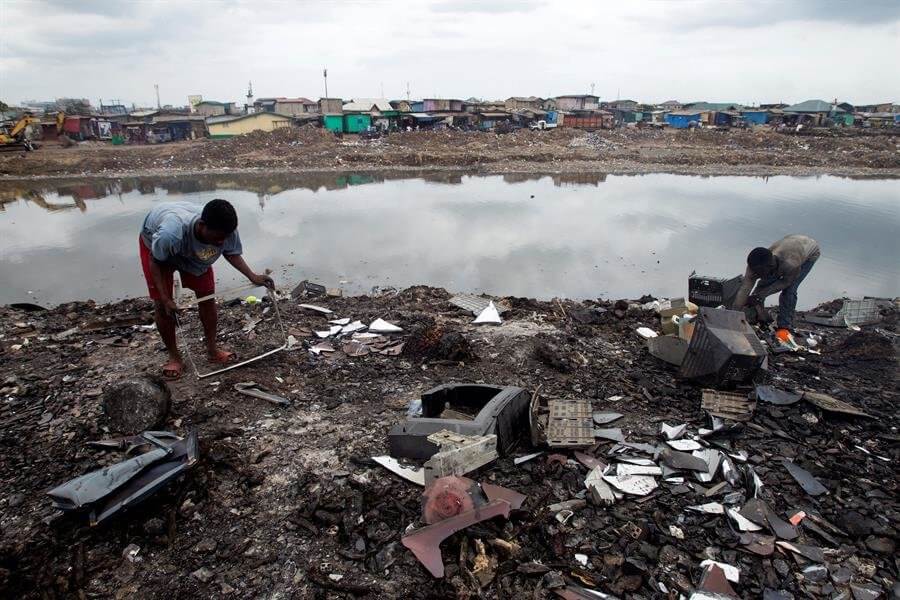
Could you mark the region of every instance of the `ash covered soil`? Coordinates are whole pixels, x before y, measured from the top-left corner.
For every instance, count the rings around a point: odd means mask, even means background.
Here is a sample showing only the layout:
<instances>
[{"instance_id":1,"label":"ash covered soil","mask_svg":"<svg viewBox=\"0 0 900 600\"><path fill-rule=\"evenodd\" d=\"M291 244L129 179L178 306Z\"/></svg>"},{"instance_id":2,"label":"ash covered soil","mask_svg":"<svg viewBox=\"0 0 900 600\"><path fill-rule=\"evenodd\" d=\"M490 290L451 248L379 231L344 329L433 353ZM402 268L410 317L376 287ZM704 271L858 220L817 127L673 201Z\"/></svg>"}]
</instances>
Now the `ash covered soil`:
<instances>
[{"instance_id":1,"label":"ash covered soil","mask_svg":"<svg viewBox=\"0 0 900 600\"><path fill-rule=\"evenodd\" d=\"M395 169L438 168L508 172L537 171L631 173L662 172L693 174L782 175L826 174L854 176L900 176L899 132L894 130L814 129L799 136L761 128L742 130L667 130L626 128L588 132L571 129L540 131L521 130L508 134L457 131L403 132L368 141L351 134L341 139L325 129L306 126L251 134L223 140L208 139L157 145L113 146L104 142L85 142L66 149L51 141L33 153L0 153L0 176L7 178L77 175L127 176L131 175L263 170L267 172L332 169Z\"/></svg>"},{"instance_id":2,"label":"ash covered soil","mask_svg":"<svg viewBox=\"0 0 900 600\"><path fill-rule=\"evenodd\" d=\"M820 328L822 354L773 354L764 379L780 388L819 391L854 404L873 419L828 413L804 401L787 407L760 403L751 421L714 446L735 454L743 450L764 484L760 496L784 519L804 509L797 543L824 549L824 568L780 547L767 557L748 552L724 516L684 511L687 506L714 502L747 486L679 485L664 483L648 497L627 496L609 508L589 503L562 525L546 507L584 495L585 468L573 460L561 467L542 456L518 466L506 456L470 476L528 494L521 511L467 528L442 544L447 577L434 579L399 542L408 525L419 525L421 489L374 464L369 457L387 453L387 430L405 417L410 402L435 385L450 382L481 382L539 388L541 397L589 399L594 409L624 413L617 423L630 442L659 443L660 423L687 423L691 434L708 423L700 407L701 387L676 379L673 369L648 355L634 328L658 326L658 317L634 307L619 318L610 302L539 301L510 297L502 326L477 329L470 315L450 304L445 290L417 287L385 295L319 299L339 316L368 321L381 317L404 328L403 356L314 356L302 347L207 380L187 376L170 385L174 404L165 428L183 435L191 428L200 434L201 460L184 480L103 526L89 528L82 519L55 512L44 492L66 480L122 459L122 454L87 447L86 442L109 437L99 395L109 384L140 373L155 374L165 358L155 330L140 327L152 320L149 300L130 300L112 304L69 303L41 313L0 307L0 371L3 375L0 414L0 529L0 596L7 598L180 598L184 597L299 598L383 597L388 598L549 598L563 581L583 585L622 597L673 598L697 588L704 558L739 566L740 582L732 585L741 597L760 598L764 589L783 590L797 598L850 593L849 584L897 597L898 461L896 310L887 314L878 332ZM278 324L266 302L257 306L222 304L220 330L223 343L247 357L280 342ZM288 301L279 303L287 329L306 343L328 319ZM811 472L830 492L814 498L805 494L780 463L788 457ZM281 407L235 393L233 384L251 379L288 398L292 406ZM486 583L471 575L479 539L496 569ZM603 459L614 442L602 442L586 451ZM131 543L141 548L135 563L122 555ZM260 317L262 321L247 335L244 326ZM197 326L195 314L188 316L188 331ZM578 564L575 554L587 555L587 565ZM515 456L531 451L523 443Z\"/></svg>"}]
</instances>

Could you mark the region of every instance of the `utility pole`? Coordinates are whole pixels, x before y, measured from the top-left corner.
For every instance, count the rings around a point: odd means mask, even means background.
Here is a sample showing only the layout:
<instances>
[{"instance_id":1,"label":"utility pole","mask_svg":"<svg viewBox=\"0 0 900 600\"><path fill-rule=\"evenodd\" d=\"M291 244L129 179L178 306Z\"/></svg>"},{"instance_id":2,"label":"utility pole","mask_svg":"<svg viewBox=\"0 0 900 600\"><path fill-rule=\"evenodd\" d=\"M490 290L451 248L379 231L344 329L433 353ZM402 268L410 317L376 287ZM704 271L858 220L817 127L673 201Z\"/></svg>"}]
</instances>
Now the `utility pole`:
<instances>
[{"instance_id":1,"label":"utility pole","mask_svg":"<svg viewBox=\"0 0 900 600\"><path fill-rule=\"evenodd\" d=\"M406 82L406 97L408 103L410 100L410 95L409 82Z\"/></svg>"},{"instance_id":2,"label":"utility pole","mask_svg":"<svg viewBox=\"0 0 900 600\"><path fill-rule=\"evenodd\" d=\"M160 109L161 107L159 92L159 86L158 84L154 84L155 92L156 92L157 104L157 108Z\"/></svg>"},{"instance_id":3,"label":"utility pole","mask_svg":"<svg viewBox=\"0 0 900 600\"><path fill-rule=\"evenodd\" d=\"M327 79L327 67L323 68L323 73L325 92L325 97L326 99L330 96L328 96Z\"/></svg>"},{"instance_id":4,"label":"utility pole","mask_svg":"<svg viewBox=\"0 0 900 600\"><path fill-rule=\"evenodd\" d=\"M595 90L595 83L592 82L591 85L591 94L593 97Z\"/></svg>"}]
</instances>

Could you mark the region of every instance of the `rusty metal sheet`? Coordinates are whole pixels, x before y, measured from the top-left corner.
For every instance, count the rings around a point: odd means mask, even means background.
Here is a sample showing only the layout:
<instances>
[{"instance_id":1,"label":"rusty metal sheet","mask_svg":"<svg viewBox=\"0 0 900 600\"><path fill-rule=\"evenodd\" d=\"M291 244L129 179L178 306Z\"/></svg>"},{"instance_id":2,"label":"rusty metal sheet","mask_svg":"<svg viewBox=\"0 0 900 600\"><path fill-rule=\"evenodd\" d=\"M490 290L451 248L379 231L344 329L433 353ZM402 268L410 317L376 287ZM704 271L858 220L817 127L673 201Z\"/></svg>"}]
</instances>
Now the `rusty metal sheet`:
<instances>
[{"instance_id":1,"label":"rusty metal sheet","mask_svg":"<svg viewBox=\"0 0 900 600\"><path fill-rule=\"evenodd\" d=\"M511 489L496 485L482 482L481 487L489 501L502 500L507 501L510 505L512 510L517 510L521 508L527 496Z\"/></svg>"},{"instance_id":2,"label":"rusty metal sheet","mask_svg":"<svg viewBox=\"0 0 900 600\"><path fill-rule=\"evenodd\" d=\"M748 399L746 394L724 392L708 389L704 389L702 392L701 408L710 414L716 416L726 419L737 421L747 421L751 419L756 407L756 401Z\"/></svg>"},{"instance_id":3,"label":"rusty metal sheet","mask_svg":"<svg viewBox=\"0 0 900 600\"><path fill-rule=\"evenodd\" d=\"M459 531L476 523L500 516L508 517L511 507L509 503L503 500L496 500L470 511L464 512L434 524L417 529L401 538L401 543L411 551L422 564L434 577L439 578L444 576L444 567L439 544L448 537Z\"/></svg>"},{"instance_id":4,"label":"rusty metal sheet","mask_svg":"<svg viewBox=\"0 0 900 600\"><path fill-rule=\"evenodd\" d=\"M592 412L590 402L583 400L550 400L548 403L549 413L546 438L549 447L583 447L592 445L594 440Z\"/></svg>"}]
</instances>

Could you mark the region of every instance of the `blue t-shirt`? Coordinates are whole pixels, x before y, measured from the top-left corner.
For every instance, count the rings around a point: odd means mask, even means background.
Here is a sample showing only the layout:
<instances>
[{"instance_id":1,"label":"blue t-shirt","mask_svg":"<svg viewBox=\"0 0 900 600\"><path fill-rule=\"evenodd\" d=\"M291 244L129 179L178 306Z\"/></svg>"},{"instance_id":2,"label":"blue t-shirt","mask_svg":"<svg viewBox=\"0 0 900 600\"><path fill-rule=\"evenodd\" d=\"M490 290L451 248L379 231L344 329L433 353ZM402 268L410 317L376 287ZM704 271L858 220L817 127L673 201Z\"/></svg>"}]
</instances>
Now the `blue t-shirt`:
<instances>
[{"instance_id":1,"label":"blue t-shirt","mask_svg":"<svg viewBox=\"0 0 900 600\"><path fill-rule=\"evenodd\" d=\"M188 202L170 202L161 204L151 210L143 222L141 238L149 249L154 259L196 276L202 275L222 255L242 255L242 247L238 231L231 232L221 247L201 242L195 235L195 225L202 212L202 207Z\"/></svg>"}]
</instances>

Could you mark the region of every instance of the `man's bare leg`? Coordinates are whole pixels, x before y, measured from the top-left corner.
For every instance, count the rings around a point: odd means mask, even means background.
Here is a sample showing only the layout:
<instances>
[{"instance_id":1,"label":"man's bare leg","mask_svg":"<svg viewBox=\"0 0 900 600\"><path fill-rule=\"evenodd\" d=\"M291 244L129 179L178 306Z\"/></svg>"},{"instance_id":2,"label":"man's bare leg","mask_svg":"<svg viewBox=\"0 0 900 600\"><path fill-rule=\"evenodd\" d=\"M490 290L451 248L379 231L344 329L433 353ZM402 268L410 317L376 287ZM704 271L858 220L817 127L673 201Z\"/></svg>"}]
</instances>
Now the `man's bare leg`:
<instances>
[{"instance_id":1,"label":"man's bare leg","mask_svg":"<svg viewBox=\"0 0 900 600\"><path fill-rule=\"evenodd\" d=\"M198 304L199 315L203 327L206 346L208 355L213 362L222 363L234 360L234 353L219 348L216 340L217 332L217 323L218 317L215 299L211 299Z\"/></svg>"},{"instance_id":2,"label":"man's bare leg","mask_svg":"<svg viewBox=\"0 0 900 600\"><path fill-rule=\"evenodd\" d=\"M163 341L169 356L169 361L163 368L164 375L174 377L180 376L183 370L183 360L177 346L176 331L176 324L174 316L168 314L162 301L155 301L155 321L160 335Z\"/></svg>"}]
</instances>

